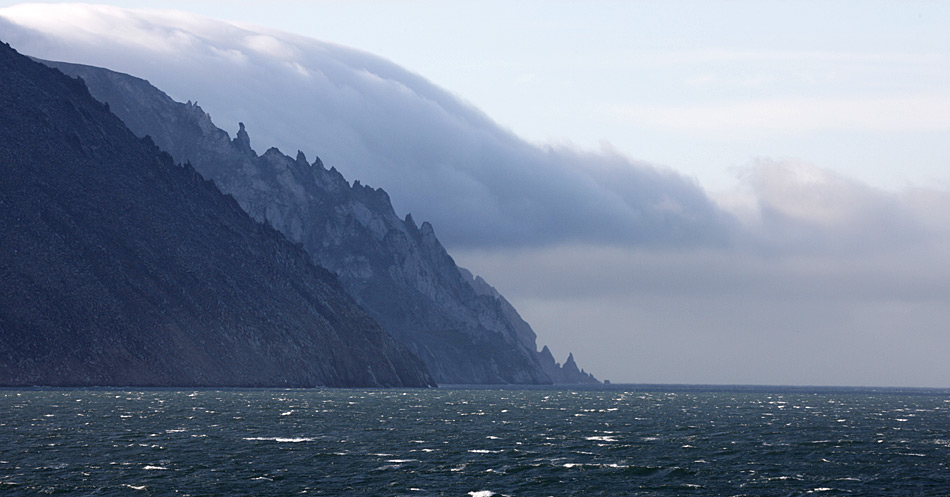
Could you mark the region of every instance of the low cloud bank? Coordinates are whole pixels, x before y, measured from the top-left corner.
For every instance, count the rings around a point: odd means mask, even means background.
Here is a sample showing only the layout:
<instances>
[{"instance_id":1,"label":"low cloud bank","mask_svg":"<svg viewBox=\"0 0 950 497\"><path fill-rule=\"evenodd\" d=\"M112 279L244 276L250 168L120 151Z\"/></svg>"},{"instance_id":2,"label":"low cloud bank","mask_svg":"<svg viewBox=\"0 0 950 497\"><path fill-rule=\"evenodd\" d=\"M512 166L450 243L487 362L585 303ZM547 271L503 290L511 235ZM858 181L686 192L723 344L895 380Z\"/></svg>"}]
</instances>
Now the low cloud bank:
<instances>
[{"instance_id":1,"label":"low cloud bank","mask_svg":"<svg viewBox=\"0 0 950 497\"><path fill-rule=\"evenodd\" d=\"M388 190L399 213L431 221L447 246L464 250L585 244L648 247L743 247L785 253L824 251L844 252L863 248L922 243L948 231L947 189L918 189L904 193L882 192L812 165L762 159L740 171L744 190L714 202L696 182L671 170L632 160L611 150L583 151L564 146L535 146L516 137L458 98L388 61L366 53L301 36L177 12L138 10L83 4L25 4L0 10L0 36L20 51L36 57L97 65L143 77L179 100L196 100L222 128L235 130L239 121L245 122L258 151L274 146L291 155L298 148L340 170L350 179Z\"/></svg>"},{"instance_id":2,"label":"low cloud bank","mask_svg":"<svg viewBox=\"0 0 950 497\"><path fill-rule=\"evenodd\" d=\"M811 165L761 159L740 172L743 189L724 201L741 221L740 235L730 245L663 249L596 244L569 244L533 249L465 250L455 253L462 264L475 267L508 296L554 348L572 348L579 357L597 357L604 378L643 382L912 386L949 387L950 365L943 356L950 347L950 310L945 301L950 292L950 194L946 189L914 187L900 192L883 191Z\"/></svg>"},{"instance_id":3,"label":"low cloud bank","mask_svg":"<svg viewBox=\"0 0 950 497\"><path fill-rule=\"evenodd\" d=\"M182 13L128 10L113 7L57 4L16 6L0 11L3 35L19 51L42 58L97 65L145 78L178 100L195 100L225 129L236 129L239 121L246 123L256 149L276 146L290 155L299 148L342 171L348 178L387 190L400 214L412 212L416 219L431 221L449 247L540 245L576 240L653 245L719 243L729 236L731 221L694 182L670 170L634 162L613 153L589 153L562 147L538 147L524 142L451 94L386 60L361 52L307 38L256 27L241 26Z\"/></svg>"},{"instance_id":4,"label":"low cloud bank","mask_svg":"<svg viewBox=\"0 0 950 497\"><path fill-rule=\"evenodd\" d=\"M944 356L950 345L950 310L945 301L950 292L950 244L945 240L921 246L862 251L845 256L820 252L778 255L764 251L715 249L655 250L580 244L528 250L462 251L455 254L461 264L479 268L482 275L505 293L553 349L574 351L603 377L619 382L921 386L947 387L950 367Z\"/></svg>"}]
</instances>

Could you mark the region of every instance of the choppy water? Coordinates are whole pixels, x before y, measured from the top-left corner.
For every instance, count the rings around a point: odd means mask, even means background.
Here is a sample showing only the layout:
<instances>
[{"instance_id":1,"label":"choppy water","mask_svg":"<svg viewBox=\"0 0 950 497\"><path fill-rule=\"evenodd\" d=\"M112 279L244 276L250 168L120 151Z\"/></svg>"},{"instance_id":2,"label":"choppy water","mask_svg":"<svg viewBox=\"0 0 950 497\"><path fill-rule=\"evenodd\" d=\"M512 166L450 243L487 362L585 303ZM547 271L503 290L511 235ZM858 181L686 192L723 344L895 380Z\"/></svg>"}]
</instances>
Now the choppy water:
<instances>
[{"instance_id":1,"label":"choppy water","mask_svg":"<svg viewBox=\"0 0 950 497\"><path fill-rule=\"evenodd\" d=\"M0 390L0 495L55 493L83 495L454 495L463 496L676 495L950 495L950 397L944 392L804 392L648 390L596 390L242 390L212 391Z\"/></svg>"}]
</instances>

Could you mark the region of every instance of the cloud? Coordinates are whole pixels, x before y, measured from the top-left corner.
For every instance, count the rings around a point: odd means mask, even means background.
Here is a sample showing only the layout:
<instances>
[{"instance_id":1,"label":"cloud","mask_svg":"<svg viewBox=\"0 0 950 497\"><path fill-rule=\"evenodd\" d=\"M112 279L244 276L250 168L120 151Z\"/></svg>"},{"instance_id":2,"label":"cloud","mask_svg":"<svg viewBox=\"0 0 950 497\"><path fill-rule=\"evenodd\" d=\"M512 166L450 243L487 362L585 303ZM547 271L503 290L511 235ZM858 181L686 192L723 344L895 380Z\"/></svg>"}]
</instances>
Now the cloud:
<instances>
[{"instance_id":1,"label":"cloud","mask_svg":"<svg viewBox=\"0 0 950 497\"><path fill-rule=\"evenodd\" d=\"M782 253L817 252L831 251L840 254L862 251L882 251L894 247L917 247L946 237L950 219L943 214L950 205L948 190L917 188L896 192L881 190L808 163L759 159L753 165L738 170L743 190L737 195L743 199L731 198L737 216L745 220L745 232L754 244Z\"/></svg>"},{"instance_id":2,"label":"cloud","mask_svg":"<svg viewBox=\"0 0 950 497\"><path fill-rule=\"evenodd\" d=\"M250 35L245 38L244 42L245 46L270 58L291 60L298 58L299 54L293 47L271 36L265 35Z\"/></svg>"},{"instance_id":3,"label":"cloud","mask_svg":"<svg viewBox=\"0 0 950 497\"><path fill-rule=\"evenodd\" d=\"M950 295L950 192L943 188L912 188L899 192L883 191L809 164L761 159L740 171L743 183L741 209L734 208L741 223L741 235L725 246L656 248L580 243L538 248L455 251L459 263L476 269L513 302L539 332L540 340L559 350L572 350L579 360L597 358L595 371L612 380L644 382L846 385L945 386L950 367L942 356L950 345L950 334L945 325L950 316L945 296Z\"/></svg>"},{"instance_id":4,"label":"cloud","mask_svg":"<svg viewBox=\"0 0 950 497\"><path fill-rule=\"evenodd\" d=\"M291 154L298 148L318 156L350 178L387 190L400 214L412 212L417 219L431 221L447 245L461 247L552 244L570 240L597 240L605 243L672 244L721 243L731 228L731 217L717 208L695 182L672 171L632 161L614 153L587 152L564 147L536 147L505 131L480 112L422 78L378 57L335 45L262 28L227 23L180 13L129 10L100 6L26 5L1 11L11 23L3 33L16 49L37 57L98 65L146 78L178 100L197 101L221 127L234 130L240 120L246 123L256 149L276 146Z\"/></svg>"},{"instance_id":5,"label":"cloud","mask_svg":"<svg viewBox=\"0 0 950 497\"><path fill-rule=\"evenodd\" d=\"M950 367L944 357L950 341L945 324L950 315L945 299L950 293L950 243L945 239L921 246L840 255L823 252L788 254L719 248L666 251L582 244L526 250L456 252L455 257L464 265L473 266L508 298L539 332L539 340L558 350L569 350L590 369L613 381L750 384L945 386Z\"/></svg>"}]
</instances>

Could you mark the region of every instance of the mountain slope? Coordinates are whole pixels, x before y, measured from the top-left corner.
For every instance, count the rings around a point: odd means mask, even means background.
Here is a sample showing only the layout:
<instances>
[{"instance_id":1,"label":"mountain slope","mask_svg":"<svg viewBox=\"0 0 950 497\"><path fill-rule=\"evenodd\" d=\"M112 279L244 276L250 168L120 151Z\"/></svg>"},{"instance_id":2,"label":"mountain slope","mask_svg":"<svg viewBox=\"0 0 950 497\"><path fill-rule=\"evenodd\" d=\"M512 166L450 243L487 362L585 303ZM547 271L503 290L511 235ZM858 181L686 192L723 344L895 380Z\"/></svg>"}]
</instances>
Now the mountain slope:
<instances>
[{"instance_id":1,"label":"mountain slope","mask_svg":"<svg viewBox=\"0 0 950 497\"><path fill-rule=\"evenodd\" d=\"M421 362L397 344L344 293L334 275L312 264L306 254L270 227L254 222L238 205L190 167L178 167L148 139L139 139L103 105L91 97L83 83L21 56L5 44L0 47L0 234L0 385L335 386L425 386L433 383Z\"/></svg>"},{"instance_id":2,"label":"mountain slope","mask_svg":"<svg viewBox=\"0 0 950 497\"><path fill-rule=\"evenodd\" d=\"M421 357L439 383L569 383L597 381L587 374L559 367L549 355L537 352L535 333L506 300L486 282L457 267L427 222L418 227L410 215L401 220L395 213L387 193L356 183L350 185L336 169L326 170L318 158L310 165L301 152L293 159L272 148L258 157L242 124L234 140L212 123L209 116L196 104L179 104L144 80L99 68L71 64L46 62L63 71L84 78L94 96L107 103L140 136L148 135L179 161L188 162L234 197L251 216L275 226L293 241L301 243L317 263L337 273L350 294L399 341Z\"/></svg>"}]
</instances>

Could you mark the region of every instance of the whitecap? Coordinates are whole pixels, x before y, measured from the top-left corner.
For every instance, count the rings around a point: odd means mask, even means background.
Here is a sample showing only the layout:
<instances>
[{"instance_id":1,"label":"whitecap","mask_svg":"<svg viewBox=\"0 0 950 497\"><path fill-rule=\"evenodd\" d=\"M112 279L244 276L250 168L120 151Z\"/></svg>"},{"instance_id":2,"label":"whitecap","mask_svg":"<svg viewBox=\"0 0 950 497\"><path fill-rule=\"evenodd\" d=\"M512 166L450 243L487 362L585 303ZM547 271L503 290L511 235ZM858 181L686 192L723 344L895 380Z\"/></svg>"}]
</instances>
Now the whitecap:
<instances>
[{"instance_id":1,"label":"whitecap","mask_svg":"<svg viewBox=\"0 0 950 497\"><path fill-rule=\"evenodd\" d=\"M612 436L589 436L591 437L586 437L585 440L592 441L614 442L618 441Z\"/></svg>"},{"instance_id":2,"label":"whitecap","mask_svg":"<svg viewBox=\"0 0 950 497\"><path fill-rule=\"evenodd\" d=\"M471 449L467 451L470 453L483 454L494 453L500 453L504 451L500 450L477 449Z\"/></svg>"},{"instance_id":3,"label":"whitecap","mask_svg":"<svg viewBox=\"0 0 950 497\"><path fill-rule=\"evenodd\" d=\"M289 443L310 442L315 440L315 438L305 437L247 437L243 440L250 441L272 441L280 443Z\"/></svg>"},{"instance_id":4,"label":"whitecap","mask_svg":"<svg viewBox=\"0 0 950 497\"><path fill-rule=\"evenodd\" d=\"M467 494L472 497L490 497L494 495L495 495L495 493L491 491L485 490L482 490L478 491L471 491Z\"/></svg>"},{"instance_id":5,"label":"whitecap","mask_svg":"<svg viewBox=\"0 0 950 497\"><path fill-rule=\"evenodd\" d=\"M151 465L147 465L142 469L147 470L166 470L169 468L162 466Z\"/></svg>"},{"instance_id":6,"label":"whitecap","mask_svg":"<svg viewBox=\"0 0 950 497\"><path fill-rule=\"evenodd\" d=\"M129 484L125 484L124 486L131 489L136 490L146 490L146 486L142 485L143 486L137 486Z\"/></svg>"}]
</instances>

